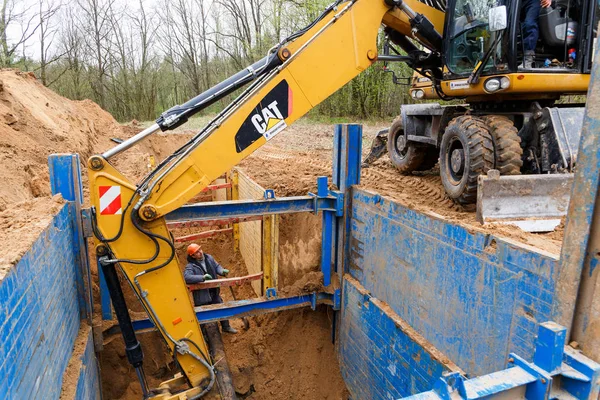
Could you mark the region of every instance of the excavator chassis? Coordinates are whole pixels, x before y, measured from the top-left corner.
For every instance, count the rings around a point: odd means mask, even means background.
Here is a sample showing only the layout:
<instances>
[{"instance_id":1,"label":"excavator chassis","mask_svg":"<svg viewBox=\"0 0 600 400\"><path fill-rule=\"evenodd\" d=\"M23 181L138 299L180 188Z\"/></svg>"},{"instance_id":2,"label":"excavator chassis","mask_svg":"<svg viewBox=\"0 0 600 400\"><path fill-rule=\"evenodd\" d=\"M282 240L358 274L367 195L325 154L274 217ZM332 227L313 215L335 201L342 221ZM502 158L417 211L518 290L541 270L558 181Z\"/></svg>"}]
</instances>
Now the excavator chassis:
<instances>
[{"instance_id":1,"label":"excavator chassis","mask_svg":"<svg viewBox=\"0 0 600 400\"><path fill-rule=\"evenodd\" d=\"M537 102L513 102L504 107L493 103L451 106L445 106L435 103L402 105L401 114L391 128L380 131L375 138L370 152L363 163L365 167L371 165L388 151L393 164L404 174L427 169L439 161L441 178L449 196L458 203L467 206L472 203L477 203L478 219L481 223L513 223L528 231L540 232L553 230L566 213L570 194L570 184L575 168L584 112L584 107L577 105L560 105L543 107ZM482 145L471 149L453 144L447 145L444 137L451 129L456 137L451 143L459 143L460 129L469 131L465 141L473 142L482 141ZM456 190L463 172L472 174L476 179L466 183L471 185L457 195ZM476 164L465 155L468 151L489 152L482 157L484 165Z\"/></svg>"}]
</instances>

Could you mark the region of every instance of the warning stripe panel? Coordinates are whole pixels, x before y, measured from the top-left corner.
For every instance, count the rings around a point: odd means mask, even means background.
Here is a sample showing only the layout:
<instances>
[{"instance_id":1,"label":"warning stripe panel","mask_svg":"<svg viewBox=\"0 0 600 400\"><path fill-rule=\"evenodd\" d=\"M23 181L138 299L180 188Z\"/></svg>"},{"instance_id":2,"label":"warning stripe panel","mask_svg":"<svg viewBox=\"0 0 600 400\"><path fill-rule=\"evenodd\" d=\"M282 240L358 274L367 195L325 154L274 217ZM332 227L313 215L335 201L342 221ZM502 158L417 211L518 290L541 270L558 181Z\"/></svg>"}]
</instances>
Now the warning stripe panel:
<instances>
[{"instance_id":1,"label":"warning stripe panel","mask_svg":"<svg viewBox=\"0 0 600 400\"><path fill-rule=\"evenodd\" d=\"M99 186L100 200L100 215L118 215L122 214L121 203L121 186Z\"/></svg>"},{"instance_id":2,"label":"warning stripe panel","mask_svg":"<svg viewBox=\"0 0 600 400\"><path fill-rule=\"evenodd\" d=\"M99 196L102 197L106 192L107 191L114 186L100 186L99 189Z\"/></svg>"}]
</instances>

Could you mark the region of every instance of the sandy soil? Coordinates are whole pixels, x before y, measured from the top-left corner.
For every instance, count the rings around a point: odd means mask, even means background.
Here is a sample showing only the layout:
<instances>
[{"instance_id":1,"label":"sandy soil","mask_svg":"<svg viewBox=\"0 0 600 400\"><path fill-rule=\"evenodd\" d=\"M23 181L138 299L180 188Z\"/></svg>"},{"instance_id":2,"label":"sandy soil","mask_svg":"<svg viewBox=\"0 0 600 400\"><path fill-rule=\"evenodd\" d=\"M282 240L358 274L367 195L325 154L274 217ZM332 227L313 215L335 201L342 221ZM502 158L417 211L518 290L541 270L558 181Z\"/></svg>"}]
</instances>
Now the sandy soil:
<instances>
[{"instance_id":1,"label":"sandy soil","mask_svg":"<svg viewBox=\"0 0 600 400\"><path fill-rule=\"evenodd\" d=\"M241 398L254 399L303 399L307 398L324 399L347 399L347 393L339 369L334 347L330 340L330 312L324 307L316 311L309 310L295 310L249 318L250 330L244 330L242 320L231 320L232 325L240 332L236 335L223 335L228 360L237 392ZM121 336L105 338L105 348L101 355L103 394L106 399L132 400L141 398L141 390L134 371L127 361ZM144 369L151 387L171 377L176 371L163 340L157 332L138 335L145 354ZM244 276L248 273L240 253L232 251L233 243L231 234L223 234L214 238L197 241L205 252L212 255L226 268L231 269L231 276ZM294 284L281 290L282 295L295 295L320 289L321 274L317 272L308 272ZM139 303L127 285L122 285L132 316L144 317ZM238 300L256 297L250 286L233 287L233 293ZM177 245L180 267L185 268L185 249L188 243ZM224 301L233 301L233 295L228 288L220 291ZM191 233L189 228L172 231L175 237ZM207 399L219 399L218 388L214 388ZM106 328L116 322L103 323Z\"/></svg>"},{"instance_id":2,"label":"sandy soil","mask_svg":"<svg viewBox=\"0 0 600 400\"><path fill-rule=\"evenodd\" d=\"M274 139L243 161L240 165L248 175L265 188L274 189L277 196L304 195L310 191L316 191L316 177L321 176L331 176L332 160L333 126L300 121ZM371 167L362 169L360 187L380 194L413 209L442 217L448 221L459 224L470 230L512 239L544 250L557 255L560 253L564 224L551 234L539 234L527 233L516 227L505 225L482 225L475 220L475 213L456 204L446 196L439 177L437 167L429 171L409 176L400 175L393 166L386 154ZM371 143L377 132L386 125L375 125L363 126L363 156L369 152Z\"/></svg>"},{"instance_id":3,"label":"sandy soil","mask_svg":"<svg viewBox=\"0 0 600 400\"><path fill-rule=\"evenodd\" d=\"M140 130L134 126L122 126L96 104L90 101L69 101L46 88L31 75L11 70L0 70L0 167L0 216L0 281L12 265L16 264L51 219L60 209L51 198L47 157L54 153L79 153L83 171L84 195L87 199L87 179L85 164L92 154L102 152L116 145L110 138L128 138ZM156 135L132 150L111 160L126 176L135 181L148 171L149 155L154 155L159 160L170 154L186 141L187 135Z\"/></svg>"}]
</instances>

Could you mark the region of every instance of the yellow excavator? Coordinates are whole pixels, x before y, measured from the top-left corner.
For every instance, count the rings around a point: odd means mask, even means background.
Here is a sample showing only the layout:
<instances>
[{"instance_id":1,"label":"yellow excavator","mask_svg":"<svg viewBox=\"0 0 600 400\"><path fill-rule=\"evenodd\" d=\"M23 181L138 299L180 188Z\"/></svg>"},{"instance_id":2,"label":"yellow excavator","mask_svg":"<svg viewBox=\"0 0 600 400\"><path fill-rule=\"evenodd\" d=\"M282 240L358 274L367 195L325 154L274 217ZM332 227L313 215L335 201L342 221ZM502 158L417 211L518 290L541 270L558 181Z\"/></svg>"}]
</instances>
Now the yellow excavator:
<instances>
[{"instance_id":1,"label":"yellow excavator","mask_svg":"<svg viewBox=\"0 0 600 400\"><path fill-rule=\"evenodd\" d=\"M584 103L562 103L561 95L585 95L588 87L598 19L598 3L585 1L555 1L549 7L541 8L538 23L539 35L533 66L524 67L523 28L521 22L524 11L521 1L480 1L458 0L448 2L442 47L439 51L442 58L441 72L416 69L422 74L413 76L410 92L415 101L436 99L461 101L465 104L441 106L438 102L401 106L401 114L388 129L379 132L364 165L369 166L387 151L392 164L403 174L430 169L439 161L441 179L448 196L461 205L474 203L477 198L478 177L494 168L502 175L572 173L576 163L579 135L583 119ZM410 54L411 47L405 43L405 37L387 28L388 40ZM399 57L399 51L387 43L385 49L390 49ZM381 57L385 62L395 57Z\"/></svg>"},{"instance_id":2,"label":"yellow excavator","mask_svg":"<svg viewBox=\"0 0 600 400\"><path fill-rule=\"evenodd\" d=\"M542 49L538 54L543 58L546 50L561 66L524 70L518 66L522 58L519 28L519 0L450 0L447 6L436 0L429 5L415 0L354 0L334 2L312 23L271 48L266 57L186 103L164 112L154 125L105 153L92 156L88 161L92 227L95 238L95 249L104 272L124 340L128 359L137 372L145 397L158 399L199 398L211 390L215 379L214 370L176 257L174 244L164 216L187 203L204 188L375 62L404 62L430 80L437 96L443 99L464 97L466 105L444 107L436 105L402 111L401 123L390 129L389 143L393 143L395 162L403 171L422 168L424 163L431 163L431 148L440 148L442 174L450 174L445 182L446 188L459 201L471 201L476 176L494 167L505 173L515 173L521 166L522 149L533 154L525 160L538 172L573 168L574 157L565 159L563 148L533 133L521 134L524 126L548 132L538 121L545 120L548 107L564 93L584 93L588 85L596 8L590 0L575 4L561 18L566 18L565 35L555 28L559 45ZM139 182L131 182L110 163L112 158L157 131L168 131L185 123L189 117L242 87L243 91L193 138L167 158ZM119 283L117 268L121 271L170 349L181 373L152 390L148 388L142 369L143 352L135 335ZM390 43L382 55L378 51L378 34L382 24ZM577 56L571 64L566 63L561 48L576 48ZM570 32L570 18L576 18L579 24L576 36ZM560 160L549 165L544 152ZM568 44L560 45L566 35Z\"/></svg>"}]
</instances>

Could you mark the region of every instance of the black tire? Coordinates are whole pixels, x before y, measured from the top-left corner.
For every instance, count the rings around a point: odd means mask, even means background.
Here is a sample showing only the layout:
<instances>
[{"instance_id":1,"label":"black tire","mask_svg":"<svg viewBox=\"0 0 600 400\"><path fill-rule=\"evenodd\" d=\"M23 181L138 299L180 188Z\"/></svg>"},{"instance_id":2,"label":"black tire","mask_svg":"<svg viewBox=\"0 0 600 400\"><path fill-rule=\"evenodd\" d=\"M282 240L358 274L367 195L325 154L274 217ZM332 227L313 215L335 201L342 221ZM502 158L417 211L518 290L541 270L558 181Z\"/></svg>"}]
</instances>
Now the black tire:
<instances>
[{"instance_id":1,"label":"black tire","mask_svg":"<svg viewBox=\"0 0 600 400\"><path fill-rule=\"evenodd\" d=\"M473 116L465 115L453 119L448 125L442 137L440 148L440 173L442 182L448 196L456 202L463 205L475 203L477 198L477 184L478 176L486 173L494 167L494 149L492 137L487 126L483 120ZM455 163L451 161L454 155Z\"/></svg>"},{"instance_id":2,"label":"black tire","mask_svg":"<svg viewBox=\"0 0 600 400\"><path fill-rule=\"evenodd\" d=\"M410 174L414 171L421 171L421 167L427 155L427 148L425 147L419 146L411 142L406 143L406 141L402 142L404 138L404 133L402 123L402 118L398 116L391 125L388 135L387 145L389 157L392 163L400 173L406 175Z\"/></svg>"},{"instance_id":3,"label":"black tire","mask_svg":"<svg viewBox=\"0 0 600 400\"><path fill-rule=\"evenodd\" d=\"M491 116L486 116L482 118L487 125L494 140L495 156L495 169L499 170L501 175L520 175L523 164L522 158L523 154L523 150L521 147L521 139L518 135L518 131L511 120L504 116L495 115Z\"/></svg>"}]
</instances>

